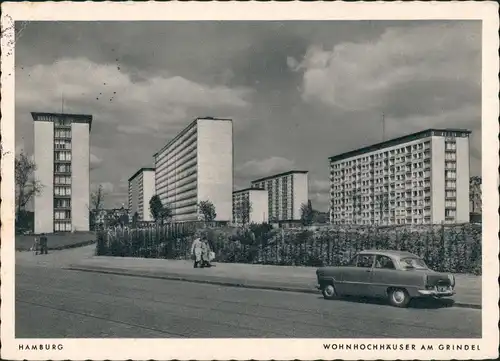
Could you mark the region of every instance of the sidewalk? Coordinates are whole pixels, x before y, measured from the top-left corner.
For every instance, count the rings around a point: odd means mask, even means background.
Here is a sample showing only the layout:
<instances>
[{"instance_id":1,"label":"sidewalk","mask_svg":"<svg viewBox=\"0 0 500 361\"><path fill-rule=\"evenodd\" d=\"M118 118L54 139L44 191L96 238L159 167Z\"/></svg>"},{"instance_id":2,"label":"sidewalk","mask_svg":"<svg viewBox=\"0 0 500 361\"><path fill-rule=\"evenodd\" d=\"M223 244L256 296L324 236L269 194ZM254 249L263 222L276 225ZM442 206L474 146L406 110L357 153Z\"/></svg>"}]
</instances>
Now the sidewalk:
<instances>
[{"instance_id":1,"label":"sidewalk","mask_svg":"<svg viewBox=\"0 0 500 361\"><path fill-rule=\"evenodd\" d=\"M223 263L216 263L216 268L194 269L192 261L156 259L108 257L99 257L91 257L69 265L66 269L85 271L175 280L252 288L309 293L320 293L316 288L316 268L312 267L279 266ZM481 277L457 274L456 279L456 285L455 307L481 308Z\"/></svg>"}]
</instances>

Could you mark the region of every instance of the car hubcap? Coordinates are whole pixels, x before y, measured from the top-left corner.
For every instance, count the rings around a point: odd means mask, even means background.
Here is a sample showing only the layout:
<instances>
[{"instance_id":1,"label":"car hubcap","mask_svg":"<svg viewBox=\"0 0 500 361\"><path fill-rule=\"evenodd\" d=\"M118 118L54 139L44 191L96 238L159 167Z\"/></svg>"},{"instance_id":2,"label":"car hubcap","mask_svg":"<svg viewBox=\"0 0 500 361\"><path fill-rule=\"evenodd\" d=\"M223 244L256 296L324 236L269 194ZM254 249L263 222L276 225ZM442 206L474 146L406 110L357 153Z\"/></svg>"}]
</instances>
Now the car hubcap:
<instances>
[{"instance_id":1,"label":"car hubcap","mask_svg":"<svg viewBox=\"0 0 500 361\"><path fill-rule=\"evenodd\" d=\"M402 303L404 301L405 297L404 292L400 290L398 290L393 293L393 297L396 303Z\"/></svg>"},{"instance_id":2,"label":"car hubcap","mask_svg":"<svg viewBox=\"0 0 500 361\"><path fill-rule=\"evenodd\" d=\"M325 288L325 294L330 297L334 295L334 290L333 286L330 285Z\"/></svg>"}]
</instances>

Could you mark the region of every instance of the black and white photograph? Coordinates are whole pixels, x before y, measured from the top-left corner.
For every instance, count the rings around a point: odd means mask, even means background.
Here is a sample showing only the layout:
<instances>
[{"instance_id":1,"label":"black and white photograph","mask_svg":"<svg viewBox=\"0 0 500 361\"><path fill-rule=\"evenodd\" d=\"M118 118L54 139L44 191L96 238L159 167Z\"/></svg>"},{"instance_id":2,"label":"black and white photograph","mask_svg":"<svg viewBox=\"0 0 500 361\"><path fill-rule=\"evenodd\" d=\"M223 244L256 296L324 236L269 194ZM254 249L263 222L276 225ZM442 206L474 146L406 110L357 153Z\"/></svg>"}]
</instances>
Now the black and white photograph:
<instances>
[{"instance_id":1,"label":"black and white photograph","mask_svg":"<svg viewBox=\"0 0 500 361\"><path fill-rule=\"evenodd\" d=\"M498 357L498 110L498 5L492 2L468 3L352 3L274 3L152 4L128 3L2 4L2 116L1 123L2 345L7 359L481 359Z\"/></svg>"}]
</instances>

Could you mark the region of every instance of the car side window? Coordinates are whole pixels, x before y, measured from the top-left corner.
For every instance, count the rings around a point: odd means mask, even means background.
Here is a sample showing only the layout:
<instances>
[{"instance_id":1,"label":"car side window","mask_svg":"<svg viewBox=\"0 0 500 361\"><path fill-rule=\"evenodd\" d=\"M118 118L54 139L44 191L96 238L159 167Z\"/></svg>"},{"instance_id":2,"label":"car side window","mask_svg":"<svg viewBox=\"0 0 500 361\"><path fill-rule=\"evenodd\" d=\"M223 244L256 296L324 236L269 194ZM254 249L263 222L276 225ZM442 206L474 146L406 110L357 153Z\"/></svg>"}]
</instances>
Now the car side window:
<instances>
[{"instance_id":1,"label":"car side window","mask_svg":"<svg viewBox=\"0 0 500 361\"><path fill-rule=\"evenodd\" d=\"M395 269L395 267L393 262L389 257L378 255L375 264L375 268L382 269Z\"/></svg>"},{"instance_id":2,"label":"car side window","mask_svg":"<svg viewBox=\"0 0 500 361\"><path fill-rule=\"evenodd\" d=\"M357 267L367 268L371 268L373 264L373 258L375 258L371 255L360 255L359 254L358 259Z\"/></svg>"}]
</instances>

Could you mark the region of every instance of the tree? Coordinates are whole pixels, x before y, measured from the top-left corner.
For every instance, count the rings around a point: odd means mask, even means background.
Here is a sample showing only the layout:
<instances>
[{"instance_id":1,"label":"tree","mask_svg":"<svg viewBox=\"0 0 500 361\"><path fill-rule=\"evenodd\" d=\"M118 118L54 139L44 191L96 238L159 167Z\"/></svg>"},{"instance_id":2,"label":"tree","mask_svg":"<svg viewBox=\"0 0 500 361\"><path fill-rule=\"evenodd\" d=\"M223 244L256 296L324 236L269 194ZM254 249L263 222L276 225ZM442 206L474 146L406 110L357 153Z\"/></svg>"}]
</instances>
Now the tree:
<instances>
[{"instance_id":1,"label":"tree","mask_svg":"<svg viewBox=\"0 0 500 361\"><path fill-rule=\"evenodd\" d=\"M15 160L15 174L16 196L16 203L17 207L16 216L20 214L21 211L25 209L26 204L35 196L41 194L43 186L39 181L34 178L34 173L37 168L36 163L23 153L21 153Z\"/></svg>"},{"instance_id":2,"label":"tree","mask_svg":"<svg viewBox=\"0 0 500 361\"><path fill-rule=\"evenodd\" d=\"M102 211L105 194L103 190L103 188L101 184L99 184L98 188L93 192L91 193L90 202L91 200L91 205L89 210L90 214L90 223L91 229L94 229L96 225L95 223L101 209Z\"/></svg>"},{"instance_id":3,"label":"tree","mask_svg":"<svg viewBox=\"0 0 500 361\"><path fill-rule=\"evenodd\" d=\"M199 211L203 217L205 222L211 222L215 220L217 214L216 213L215 207L211 201L207 200L205 201L201 201L198 206L199 207Z\"/></svg>"},{"instance_id":4,"label":"tree","mask_svg":"<svg viewBox=\"0 0 500 361\"><path fill-rule=\"evenodd\" d=\"M237 203L236 202L235 209L235 221L243 224L244 225L248 224L250 220L250 216L252 209L252 205L248 197L245 197Z\"/></svg>"},{"instance_id":5,"label":"tree","mask_svg":"<svg viewBox=\"0 0 500 361\"><path fill-rule=\"evenodd\" d=\"M158 195L154 195L150 200L149 205L150 207L150 211L151 215L155 221L156 222L162 224L167 219L171 218L172 216L172 211L168 205L163 205L159 196Z\"/></svg>"},{"instance_id":6,"label":"tree","mask_svg":"<svg viewBox=\"0 0 500 361\"><path fill-rule=\"evenodd\" d=\"M137 211L133 214L132 219L132 228L136 228L137 226L138 221L139 219L139 215Z\"/></svg>"},{"instance_id":7,"label":"tree","mask_svg":"<svg viewBox=\"0 0 500 361\"><path fill-rule=\"evenodd\" d=\"M471 209L472 213L481 213L482 205L482 192L481 188L482 182L482 178L479 176L474 176L470 178L469 183L469 198L471 206Z\"/></svg>"},{"instance_id":8,"label":"tree","mask_svg":"<svg viewBox=\"0 0 500 361\"><path fill-rule=\"evenodd\" d=\"M361 195L358 189L354 189L351 194L352 201L353 205L353 212L354 224L357 224L358 217L360 216L362 212L362 208Z\"/></svg>"},{"instance_id":9,"label":"tree","mask_svg":"<svg viewBox=\"0 0 500 361\"><path fill-rule=\"evenodd\" d=\"M301 220L302 224L306 226L312 224L314 220L314 216L315 216L312 206L311 200L308 200L307 204L305 203L302 204L300 210L301 216Z\"/></svg>"},{"instance_id":10,"label":"tree","mask_svg":"<svg viewBox=\"0 0 500 361\"><path fill-rule=\"evenodd\" d=\"M377 202L379 214L379 220L381 224L383 220L383 213L389 210L389 200L388 195L387 193L383 193L378 196L378 200Z\"/></svg>"}]
</instances>

